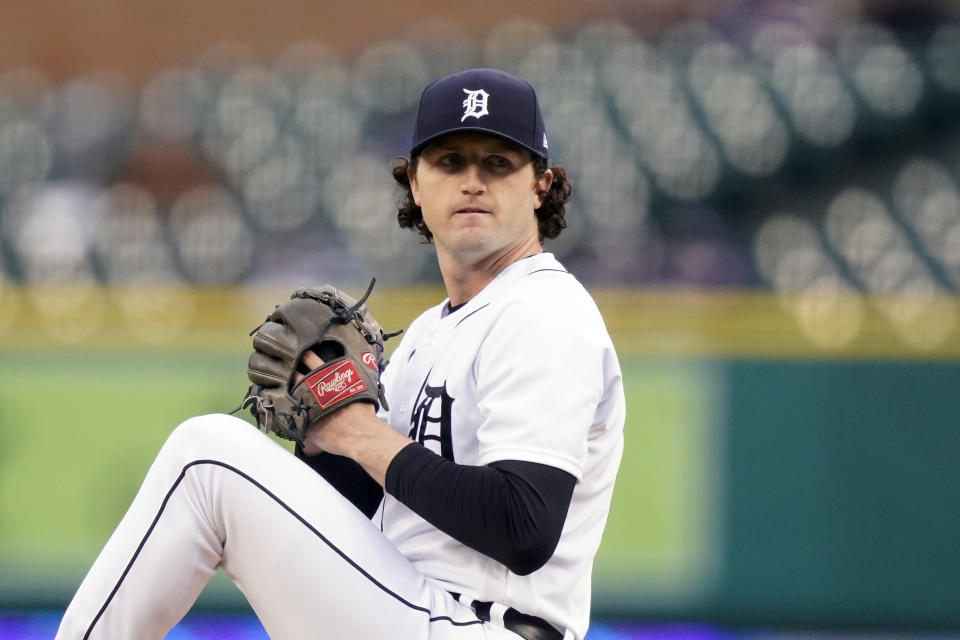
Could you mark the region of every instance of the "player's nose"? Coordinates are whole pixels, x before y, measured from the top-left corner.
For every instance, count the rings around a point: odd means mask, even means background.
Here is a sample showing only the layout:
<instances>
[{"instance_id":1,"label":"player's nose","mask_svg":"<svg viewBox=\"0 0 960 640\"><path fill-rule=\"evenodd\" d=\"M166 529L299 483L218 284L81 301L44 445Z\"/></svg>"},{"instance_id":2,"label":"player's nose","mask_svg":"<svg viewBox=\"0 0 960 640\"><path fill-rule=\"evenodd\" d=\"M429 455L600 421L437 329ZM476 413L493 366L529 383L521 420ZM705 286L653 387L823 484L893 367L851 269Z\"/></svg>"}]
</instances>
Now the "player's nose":
<instances>
[{"instance_id":1,"label":"player's nose","mask_svg":"<svg viewBox=\"0 0 960 640\"><path fill-rule=\"evenodd\" d=\"M485 183L479 166L475 163L469 163L462 173L461 189L464 194L476 195L485 192Z\"/></svg>"}]
</instances>

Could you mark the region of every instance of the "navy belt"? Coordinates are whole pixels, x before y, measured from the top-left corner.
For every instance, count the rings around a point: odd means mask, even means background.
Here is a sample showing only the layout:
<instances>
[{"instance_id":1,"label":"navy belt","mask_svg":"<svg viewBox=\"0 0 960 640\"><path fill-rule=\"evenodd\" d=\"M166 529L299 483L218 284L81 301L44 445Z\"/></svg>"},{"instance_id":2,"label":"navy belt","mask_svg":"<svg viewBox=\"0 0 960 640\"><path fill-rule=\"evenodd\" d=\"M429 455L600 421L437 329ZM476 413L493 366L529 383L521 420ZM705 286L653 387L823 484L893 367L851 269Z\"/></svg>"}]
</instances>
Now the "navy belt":
<instances>
[{"instance_id":1,"label":"navy belt","mask_svg":"<svg viewBox=\"0 0 960 640\"><path fill-rule=\"evenodd\" d=\"M506 610L503 617L504 628L518 635L526 640L563 640L564 634L541 618L522 613L510 607ZM474 600L469 605L481 621L488 622L492 619L490 613L493 603ZM453 597L459 600L460 594L450 592Z\"/></svg>"}]
</instances>

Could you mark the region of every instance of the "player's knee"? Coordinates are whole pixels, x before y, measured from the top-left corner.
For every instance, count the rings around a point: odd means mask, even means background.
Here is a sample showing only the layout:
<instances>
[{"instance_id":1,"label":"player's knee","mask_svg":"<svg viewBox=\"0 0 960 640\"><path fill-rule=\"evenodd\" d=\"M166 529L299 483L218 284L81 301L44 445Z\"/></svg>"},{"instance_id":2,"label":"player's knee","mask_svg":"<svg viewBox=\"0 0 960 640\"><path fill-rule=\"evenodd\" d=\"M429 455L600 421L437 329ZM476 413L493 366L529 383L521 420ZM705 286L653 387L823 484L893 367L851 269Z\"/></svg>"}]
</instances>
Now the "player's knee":
<instances>
[{"instance_id":1,"label":"player's knee","mask_svg":"<svg viewBox=\"0 0 960 640\"><path fill-rule=\"evenodd\" d=\"M231 433L235 433L238 427L235 423L240 419L224 414L210 414L190 418L179 425L172 431L164 446L164 450L167 454L186 459L194 459L212 457L216 452L230 437Z\"/></svg>"}]
</instances>

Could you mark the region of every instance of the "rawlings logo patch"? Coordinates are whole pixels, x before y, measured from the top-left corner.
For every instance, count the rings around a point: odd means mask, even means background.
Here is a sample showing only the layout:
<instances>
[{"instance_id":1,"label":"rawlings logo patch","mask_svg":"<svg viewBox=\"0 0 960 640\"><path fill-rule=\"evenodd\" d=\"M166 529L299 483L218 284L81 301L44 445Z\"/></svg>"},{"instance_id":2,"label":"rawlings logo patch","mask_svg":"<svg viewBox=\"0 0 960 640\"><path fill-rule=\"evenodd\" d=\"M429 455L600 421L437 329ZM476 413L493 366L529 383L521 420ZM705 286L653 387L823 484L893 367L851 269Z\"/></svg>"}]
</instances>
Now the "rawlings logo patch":
<instances>
[{"instance_id":1,"label":"rawlings logo patch","mask_svg":"<svg viewBox=\"0 0 960 640\"><path fill-rule=\"evenodd\" d=\"M370 352L363 352L361 357L363 362L372 369L376 371L378 370L378 366L376 357Z\"/></svg>"},{"instance_id":2,"label":"rawlings logo patch","mask_svg":"<svg viewBox=\"0 0 960 640\"><path fill-rule=\"evenodd\" d=\"M357 394L367 391L367 387L351 361L345 360L337 364L317 372L308 377L306 381L320 409L326 409Z\"/></svg>"}]
</instances>

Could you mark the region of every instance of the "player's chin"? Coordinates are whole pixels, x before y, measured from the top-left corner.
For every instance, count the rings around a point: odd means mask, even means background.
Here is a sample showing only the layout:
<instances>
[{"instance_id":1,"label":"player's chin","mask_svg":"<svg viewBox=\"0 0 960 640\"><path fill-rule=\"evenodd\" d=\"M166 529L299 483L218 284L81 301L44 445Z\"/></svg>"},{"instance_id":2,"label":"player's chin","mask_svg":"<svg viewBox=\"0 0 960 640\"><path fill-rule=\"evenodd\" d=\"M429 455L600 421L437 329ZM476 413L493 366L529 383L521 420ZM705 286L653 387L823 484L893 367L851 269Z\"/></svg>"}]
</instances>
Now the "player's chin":
<instances>
[{"instance_id":1,"label":"player's chin","mask_svg":"<svg viewBox=\"0 0 960 640\"><path fill-rule=\"evenodd\" d=\"M490 252L491 248L494 244L491 239L490 235L485 229L474 227L470 227L462 229L450 238L447 246L455 253L463 257L481 257Z\"/></svg>"}]
</instances>

